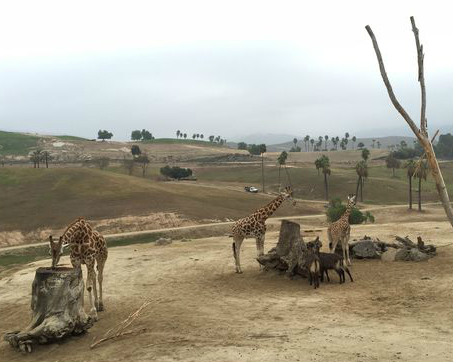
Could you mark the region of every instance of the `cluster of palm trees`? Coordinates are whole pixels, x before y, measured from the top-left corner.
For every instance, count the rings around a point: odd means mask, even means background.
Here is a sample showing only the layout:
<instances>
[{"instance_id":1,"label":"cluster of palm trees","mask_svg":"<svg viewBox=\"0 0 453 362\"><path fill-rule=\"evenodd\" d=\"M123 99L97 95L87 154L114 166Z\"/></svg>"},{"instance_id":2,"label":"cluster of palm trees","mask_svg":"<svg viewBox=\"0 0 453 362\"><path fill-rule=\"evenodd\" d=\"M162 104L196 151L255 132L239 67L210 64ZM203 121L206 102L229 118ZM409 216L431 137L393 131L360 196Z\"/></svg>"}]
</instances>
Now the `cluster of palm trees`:
<instances>
[{"instance_id":1,"label":"cluster of palm trees","mask_svg":"<svg viewBox=\"0 0 453 362\"><path fill-rule=\"evenodd\" d=\"M45 165L47 169L48 167L49 162L52 158L51 154L47 151L41 149L37 149L31 153L30 156L30 161L34 163L34 168L40 168L40 164L42 163L46 164Z\"/></svg>"},{"instance_id":2,"label":"cluster of palm trees","mask_svg":"<svg viewBox=\"0 0 453 362\"><path fill-rule=\"evenodd\" d=\"M329 140L331 144L330 150L336 150L340 149L345 150L348 148L348 144L351 143L351 148L355 150L355 144L357 140L356 136L351 137L350 139L350 135L347 131L343 137L335 136L329 137L328 135L320 136L316 139L309 136L311 135L307 135L301 139L304 145L304 152L317 151L329 151ZM297 146L298 138L293 139L294 146L291 150L294 152L299 152L303 149Z\"/></svg>"},{"instance_id":3,"label":"cluster of palm trees","mask_svg":"<svg viewBox=\"0 0 453 362\"><path fill-rule=\"evenodd\" d=\"M408 178L409 184L409 209L412 209L412 178L418 178L418 210L422 212L421 199L421 188L422 180L427 180L428 172L428 165L427 161L421 158L417 161L412 159L407 161L404 166L407 170L406 174Z\"/></svg>"},{"instance_id":4,"label":"cluster of palm trees","mask_svg":"<svg viewBox=\"0 0 453 362\"><path fill-rule=\"evenodd\" d=\"M220 145L226 144L227 141L220 136L216 136L212 135L208 137L208 138L211 143L217 143L222 144ZM182 138L186 139L188 138L188 134L177 129L176 134L177 139ZM198 139L204 140L204 134L198 133L193 133L192 138L194 140L200 140Z\"/></svg>"}]
</instances>

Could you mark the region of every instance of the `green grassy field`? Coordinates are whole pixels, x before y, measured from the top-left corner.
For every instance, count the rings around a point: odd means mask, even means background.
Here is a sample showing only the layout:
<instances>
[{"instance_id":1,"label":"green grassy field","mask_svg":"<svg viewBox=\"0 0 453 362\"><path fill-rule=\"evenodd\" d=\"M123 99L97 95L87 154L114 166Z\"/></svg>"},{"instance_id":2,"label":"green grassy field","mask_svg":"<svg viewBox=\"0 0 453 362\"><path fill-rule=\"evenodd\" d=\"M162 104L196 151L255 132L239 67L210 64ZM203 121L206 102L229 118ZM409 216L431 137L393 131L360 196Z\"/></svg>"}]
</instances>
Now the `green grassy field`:
<instances>
[{"instance_id":1,"label":"green grassy field","mask_svg":"<svg viewBox=\"0 0 453 362\"><path fill-rule=\"evenodd\" d=\"M142 141L138 141L139 143L152 144L187 144L204 146L208 146L223 147L218 143L214 142L210 142L209 139L205 140L182 139L167 138L155 138L157 139Z\"/></svg>"},{"instance_id":2,"label":"green grassy field","mask_svg":"<svg viewBox=\"0 0 453 362\"><path fill-rule=\"evenodd\" d=\"M406 202L408 197L408 182L405 169L396 170L396 177L392 178L392 172L384 166L374 166L369 168L369 176L365 183L364 190L364 202L375 204L398 204ZM225 167L203 167L195 168L195 176L202 182L227 183L236 183L252 185L261 188L261 167L257 165L246 165L248 166ZM287 168L296 197L307 199L322 200L324 196L324 186L322 172L319 176L314 166L302 168ZM345 198L347 194L356 192L357 176L355 169L351 168L332 168L332 175L328 178L330 198L337 197ZM422 181L422 201L438 201L438 197L434 182L429 176L427 181ZM266 166L265 171L265 181L267 190L274 191L278 190L278 167ZM445 181L452 197L453 194L453 163L443 163L441 165ZM289 184L285 170L281 169L281 185ZM418 180L413 180L414 197L418 184Z\"/></svg>"},{"instance_id":3,"label":"green grassy field","mask_svg":"<svg viewBox=\"0 0 453 362\"><path fill-rule=\"evenodd\" d=\"M88 139L76 136L66 135L59 135L54 137L65 141L87 141Z\"/></svg>"},{"instance_id":4,"label":"green grassy field","mask_svg":"<svg viewBox=\"0 0 453 362\"><path fill-rule=\"evenodd\" d=\"M0 131L0 155L27 155L32 148L37 146L37 144L39 137L12 132Z\"/></svg>"}]
</instances>

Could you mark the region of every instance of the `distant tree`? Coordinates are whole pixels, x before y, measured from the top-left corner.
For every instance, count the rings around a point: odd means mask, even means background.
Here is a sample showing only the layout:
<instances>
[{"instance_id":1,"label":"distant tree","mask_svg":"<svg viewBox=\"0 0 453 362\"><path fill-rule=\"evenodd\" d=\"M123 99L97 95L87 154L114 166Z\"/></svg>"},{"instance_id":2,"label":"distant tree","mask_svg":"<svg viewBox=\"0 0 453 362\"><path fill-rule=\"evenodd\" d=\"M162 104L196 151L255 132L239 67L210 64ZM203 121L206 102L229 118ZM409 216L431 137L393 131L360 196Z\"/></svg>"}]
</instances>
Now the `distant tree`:
<instances>
[{"instance_id":1,"label":"distant tree","mask_svg":"<svg viewBox=\"0 0 453 362\"><path fill-rule=\"evenodd\" d=\"M293 139L294 147L295 149L297 146L298 139L296 138Z\"/></svg>"},{"instance_id":2,"label":"distant tree","mask_svg":"<svg viewBox=\"0 0 453 362\"><path fill-rule=\"evenodd\" d=\"M145 177L147 168L148 168L150 162L148 156L145 154L143 153L134 159L135 162L139 164L142 170L142 177Z\"/></svg>"},{"instance_id":3,"label":"distant tree","mask_svg":"<svg viewBox=\"0 0 453 362\"><path fill-rule=\"evenodd\" d=\"M123 166L130 176L134 173L133 172L135 164L135 160L133 159L128 159L124 158L123 162Z\"/></svg>"},{"instance_id":4,"label":"distant tree","mask_svg":"<svg viewBox=\"0 0 453 362\"><path fill-rule=\"evenodd\" d=\"M372 148L374 149L375 148L375 144L376 140L374 139L372 139Z\"/></svg>"},{"instance_id":5,"label":"distant tree","mask_svg":"<svg viewBox=\"0 0 453 362\"><path fill-rule=\"evenodd\" d=\"M133 140L137 141L141 140L142 136L142 134L140 130L133 130L131 134L131 140Z\"/></svg>"},{"instance_id":6,"label":"distant tree","mask_svg":"<svg viewBox=\"0 0 453 362\"><path fill-rule=\"evenodd\" d=\"M220 142L221 138L221 136L217 136L215 139L216 142Z\"/></svg>"},{"instance_id":7,"label":"distant tree","mask_svg":"<svg viewBox=\"0 0 453 362\"><path fill-rule=\"evenodd\" d=\"M345 135L345 139L349 139L350 136L348 132L346 132Z\"/></svg>"},{"instance_id":8,"label":"distant tree","mask_svg":"<svg viewBox=\"0 0 453 362\"><path fill-rule=\"evenodd\" d=\"M113 133L110 132L106 130L99 130L98 133L98 139L102 139L100 140L105 141L107 139L111 139L113 137Z\"/></svg>"},{"instance_id":9,"label":"distant tree","mask_svg":"<svg viewBox=\"0 0 453 362\"><path fill-rule=\"evenodd\" d=\"M365 160L361 160L363 161L359 161L356 165L356 172L358 176L358 178L356 190L356 195L359 195L359 189L360 191L360 201L363 202L363 187L364 181L368 176L368 168L367 164Z\"/></svg>"},{"instance_id":10,"label":"distant tree","mask_svg":"<svg viewBox=\"0 0 453 362\"><path fill-rule=\"evenodd\" d=\"M192 134L194 135L192 137L194 141L196 138L196 134Z\"/></svg>"},{"instance_id":11,"label":"distant tree","mask_svg":"<svg viewBox=\"0 0 453 362\"><path fill-rule=\"evenodd\" d=\"M183 135L184 139L187 139L187 133L184 133Z\"/></svg>"},{"instance_id":12,"label":"distant tree","mask_svg":"<svg viewBox=\"0 0 453 362\"><path fill-rule=\"evenodd\" d=\"M246 150L247 148L247 144L244 142L239 142L237 146L238 149L241 150Z\"/></svg>"},{"instance_id":13,"label":"distant tree","mask_svg":"<svg viewBox=\"0 0 453 362\"><path fill-rule=\"evenodd\" d=\"M314 145L315 141L316 140L312 139L310 141L312 147L312 151L314 151Z\"/></svg>"},{"instance_id":14,"label":"distant tree","mask_svg":"<svg viewBox=\"0 0 453 362\"><path fill-rule=\"evenodd\" d=\"M439 139L437 144L435 147L436 156L440 158L448 159L452 159L453 157L453 135L449 133L445 134L439 135ZM416 148L421 148L420 142L416 142L418 143L413 147Z\"/></svg>"},{"instance_id":15,"label":"distant tree","mask_svg":"<svg viewBox=\"0 0 453 362\"><path fill-rule=\"evenodd\" d=\"M327 135L324 136L325 142L325 148L326 152L328 149L327 142L328 144L329 136Z\"/></svg>"},{"instance_id":16,"label":"distant tree","mask_svg":"<svg viewBox=\"0 0 453 362\"><path fill-rule=\"evenodd\" d=\"M33 162L34 166L34 168L40 168L40 163L43 159L43 152L41 149L37 149L31 153L30 157L30 161Z\"/></svg>"},{"instance_id":17,"label":"distant tree","mask_svg":"<svg viewBox=\"0 0 453 362\"><path fill-rule=\"evenodd\" d=\"M265 188L264 173L264 153L266 153L267 149L266 145L264 144L260 144L259 147L261 156L262 174L262 187L263 193L265 192Z\"/></svg>"},{"instance_id":18,"label":"distant tree","mask_svg":"<svg viewBox=\"0 0 453 362\"><path fill-rule=\"evenodd\" d=\"M198 132L196 135L197 140L198 139L200 138L200 134Z\"/></svg>"},{"instance_id":19,"label":"distant tree","mask_svg":"<svg viewBox=\"0 0 453 362\"><path fill-rule=\"evenodd\" d=\"M379 140L375 143L377 144L377 148L380 149L381 147L381 143Z\"/></svg>"},{"instance_id":20,"label":"distant tree","mask_svg":"<svg viewBox=\"0 0 453 362\"><path fill-rule=\"evenodd\" d=\"M406 141L405 140L401 140L400 143L400 149L404 149L408 147L406 146L408 146Z\"/></svg>"},{"instance_id":21,"label":"distant tree","mask_svg":"<svg viewBox=\"0 0 453 362\"><path fill-rule=\"evenodd\" d=\"M100 170L103 170L109 166L110 159L107 157L99 157L101 158L97 158L95 161L98 166Z\"/></svg>"},{"instance_id":22,"label":"distant tree","mask_svg":"<svg viewBox=\"0 0 453 362\"><path fill-rule=\"evenodd\" d=\"M301 147L299 146L294 147L294 145L290 150L289 152L301 152Z\"/></svg>"},{"instance_id":23,"label":"distant tree","mask_svg":"<svg viewBox=\"0 0 453 362\"><path fill-rule=\"evenodd\" d=\"M278 157L277 160L277 162L279 166L278 180L279 188L279 193L281 189L281 169L282 165L286 165L286 161L288 156L288 154L286 151L282 151Z\"/></svg>"},{"instance_id":24,"label":"distant tree","mask_svg":"<svg viewBox=\"0 0 453 362\"><path fill-rule=\"evenodd\" d=\"M361 153L362 159L366 162L368 160L370 153L370 152L367 148L363 148Z\"/></svg>"},{"instance_id":25,"label":"distant tree","mask_svg":"<svg viewBox=\"0 0 453 362\"><path fill-rule=\"evenodd\" d=\"M335 149L336 151L338 147L337 144L338 143L336 137L331 137L331 141Z\"/></svg>"},{"instance_id":26,"label":"distant tree","mask_svg":"<svg viewBox=\"0 0 453 362\"><path fill-rule=\"evenodd\" d=\"M422 159L420 159L417 163L416 167L415 176L419 180L418 185L418 210L422 212L421 199L421 189L422 179L426 181L427 180L428 170L428 165L426 160Z\"/></svg>"},{"instance_id":27,"label":"distant tree","mask_svg":"<svg viewBox=\"0 0 453 362\"><path fill-rule=\"evenodd\" d=\"M177 139L181 136L181 131L179 130L176 131Z\"/></svg>"},{"instance_id":28,"label":"distant tree","mask_svg":"<svg viewBox=\"0 0 453 362\"><path fill-rule=\"evenodd\" d=\"M395 169L399 169L401 165L401 162L393 156L393 153L390 153L386 158L385 160L387 168L392 169L392 177L395 177Z\"/></svg>"},{"instance_id":29,"label":"distant tree","mask_svg":"<svg viewBox=\"0 0 453 362\"><path fill-rule=\"evenodd\" d=\"M131 147L131 151L132 155L134 158L140 155L141 155L141 151L139 146L137 145L132 145Z\"/></svg>"},{"instance_id":30,"label":"distant tree","mask_svg":"<svg viewBox=\"0 0 453 362\"><path fill-rule=\"evenodd\" d=\"M249 144L247 148L250 154L255 155L259 155L261 154L261 150L260 145L254 144Z\"/></svg>"},{"instance_id":31,"label":"distant tree","mask_svg":"<svg viewBox=\"0 0 453 362\"><path fill-rule=\"evenodd\" d=\"M141 134L142 140L152 140L153 138L152 134L147 130L146 129L142 129Z\"/></svg>"},{"instance_id":32,"label":"distant tree","mask_svg":"<svg viewBox=\"0 0 453 362\"><path fill-rule=\"evenodd\" d=\"M417 165L415 161L411 159L412 160L408 160L404 166L407 170L407 175L409 183L409 209L412 209L412 178L415 176L416 168Z\"/></svg>"},{"instance_id":33,"label":"distant tree","mask_svg":"<svg viewBox=\"0 0 453 362\"><path fill-rule=\"evenodd\" d=\"M48 167L49 161L51 161L53 157L52 156L48 151L43 151L42 154L42 159L45 163L47 169Z\"/></svg>"},{"instance_id":34,"label":"distant tree","mask_svg":"<svg viewBox=\"0 0 453 362\"><path fill-rule=\"evenodd\" d=\"M214 142L215 137L216 136L212 135L210 137L209 135L209 140L211 143Z\"/></svg>"},{"instance_id":35,"label":"distant tree","mask_svg":"<svg viewBox=\"0 0 453 362\"><path fill-rule=\"evenodd\" d=\"M357 140L356 136L353 136L352 138L353 146L353 150L355 147L355 143Z\"/></svg>"},{"instance_id":36,"label":"distant tree","mask_svg":"<svg viewBox=\"0 0 453 362\"><path fill-rule=\"evenodd\" d=\"M324 177L324 182L325 198L328 202L329 197L328 196L328 181L327 176L331 174L330 163L330 161L328 157L324 155L323 155L314 162L319 174L319 169L321 169L323 173Z\"/></svg>"},{"instance_id":37,"label":"distant tree","mask_svg":"<svg viewBox=\"0 0 453 362\"><path fill-rule=\"evenodd\" d=\"M308 152L309 150L309 146L310 136L308 135L307 134L304 138L305 147L305 151Z\"/></svg>"},{"instance_id":38,"label":"distant tree","mask_svg":"<svg viewBox=\"0 0 453 362\"><path fill-rule=\"evenodd\" d=\"M204 139L204 135L202 134L200 134L200 138L203 140Z\"/></svg>"}]
</instances>

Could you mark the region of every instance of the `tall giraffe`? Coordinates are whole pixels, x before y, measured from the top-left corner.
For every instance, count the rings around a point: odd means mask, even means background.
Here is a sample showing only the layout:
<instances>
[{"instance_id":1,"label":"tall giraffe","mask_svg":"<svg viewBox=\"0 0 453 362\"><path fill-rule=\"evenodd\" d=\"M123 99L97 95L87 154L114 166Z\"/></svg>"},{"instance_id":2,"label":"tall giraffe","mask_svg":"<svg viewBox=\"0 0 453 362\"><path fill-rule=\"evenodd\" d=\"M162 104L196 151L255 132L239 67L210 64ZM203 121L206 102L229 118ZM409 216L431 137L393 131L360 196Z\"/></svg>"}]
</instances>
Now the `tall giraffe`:
<instances>
[{"instance_id":1,"label":"tall giraffe","mask_svg":"<svg viewBox=\"0 0 453 362\"><path fill-rule=\"evenodd\" d=\"M350 229L349 216L351 211L353 207L356 203L356 195L350 194L348 197L348 201L346 209L342 216L336 221L330 224L327 230L327 234L329 241L329 245L331 253L334 253L338 242L341 242L343 253L344 260L347 262L347 265L351 265L349 254L349 246L348 244L350 236Z\"/></svg>"},{"instance_id":2,"label":"tall giraffe","mask_svg":"<svg viewBox=\"0 0 453 362\"><path fill-rule=\"evenodd\" d=\"M81 270L81 264L86 264L87 270L87 283L86 288L89 293L90 307L90 312L97 321L97 311L104 310L102 295L103 269L108 255L107 246L104 237L92 228L90 224L86 222L84 218L78 218L68 226L60 238L58 242L54 242L52 236L49 236L52 259L52 267L55 268L63 251L64 247L70 246L70 260L74 268ZM95 262L97 263L99 290L99 299L97 292L96 281ZM92 293L94 293L94 306L93 303L93 298Z\"/></svg>"},{"instance_id":3,"label":"tall giraffe","mask_svg":"<svg viewBox=\"0 0 453 362\"><path fill-rule=\"evenodd\" d=\"M236 268L236 273L242 273L240 262L240 256L241 244L245 238L255 238L258 257L264 254L264 244L266 229L265 220L271 216L282 203L287 199L292 199L292 190L290 186L287 186L284 191L271 202L263 207L257 210L251 215L236 221L232 228L232 236L234 241L232 245Z\"/></svg>"}]
</instances>

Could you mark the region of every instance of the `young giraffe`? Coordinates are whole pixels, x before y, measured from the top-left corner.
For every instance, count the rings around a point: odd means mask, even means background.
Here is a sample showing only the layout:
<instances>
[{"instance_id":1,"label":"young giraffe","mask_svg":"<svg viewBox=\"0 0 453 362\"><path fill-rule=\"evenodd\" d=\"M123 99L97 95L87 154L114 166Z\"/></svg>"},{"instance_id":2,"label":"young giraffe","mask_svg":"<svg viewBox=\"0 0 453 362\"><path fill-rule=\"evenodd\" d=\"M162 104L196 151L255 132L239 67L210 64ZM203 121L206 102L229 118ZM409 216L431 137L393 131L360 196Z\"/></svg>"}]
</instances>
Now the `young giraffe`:
<instances>
[{"instance_id":1,"label":"young giraffe","mask_svg":"<svg viewBox=\"0 0 453 362\"><path fill-rule=\"evenodd\" d=\"M268 217L272 215L279 206L287 199L292 199L292 189L288 185L283 193L282 193L270 203L257 210L250 216L237 220L232 227L232 236L234 241L232 245L236 268L236 273L242 273L240 262L240 256L241 244L245 238L255 238L258 257L264 254L264 244L266 228L265 222Z\"/></svg>"},{"instance_id":2,"label":"young giraffe","mask_svg":"<svg viewBox=\"0 0 453 362\"><path fill-rule=\"evenodd\" d=\"M52 267L55 268L63 251L64 247L70 246L70 259L73 267L81 270L81 264L86 264L87 270L87 284L86 288L89 293L90 306L91 308L90 312L97 321L97 311L104 311L102 295L103 269L108 255L108 251L104 237L96 231L83 218L79 218L68 226L60 238L58 242L54 242L52 236L49 237L52 257ZM94 268L96 261L98 273L97 279L99 283L99 299L96 286L96 273ZM94 294L94 306L93 301L92 291Z\"/></svg>"},{"instance_id":3,"label":"young giraffe","mask_svg":"<svg viewBox=\"0 0 453 362\"><path fill-rule=\"evenodd\" d=\"M347 265L351 265L349 254L349 246L348 244L350 236L350 231L349 216L352 208L355 204L356 197L353 193L348 196L348 203L345 211L341 217L336 221L330 224L327 230L327 233L329 241L330 252L334 254L338 242L341 242L343 253L343 257L347 264Z\"/></svg>"}]
</instances>

